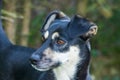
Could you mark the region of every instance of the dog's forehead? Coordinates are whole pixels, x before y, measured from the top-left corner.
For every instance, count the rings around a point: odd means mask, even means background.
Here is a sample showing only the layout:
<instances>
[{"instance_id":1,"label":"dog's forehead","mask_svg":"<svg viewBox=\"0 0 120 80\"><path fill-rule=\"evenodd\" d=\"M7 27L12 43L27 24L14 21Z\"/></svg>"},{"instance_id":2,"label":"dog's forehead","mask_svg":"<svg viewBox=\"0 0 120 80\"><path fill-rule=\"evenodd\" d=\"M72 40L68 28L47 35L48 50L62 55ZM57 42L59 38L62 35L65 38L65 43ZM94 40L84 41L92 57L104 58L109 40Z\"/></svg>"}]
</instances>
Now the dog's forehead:
<instances>
[{"instance_id":1,"label":"dog's forehead","mask_svg":"<svg viewBox=\"0 0 120 80\"><path fill-rule=\"evenodd\" d=\"M71 20L55 20L50 26L47 30L48 31L43 32L45 33L43 34L45 39L46 39L51 35L58 35L60 31L65 30L67 28L70 21Z\"/></svg>"},{"instance_id":2,"label":"dog's forehead","mask_svg":"<svg viewBox=\"0 0 120 80\"><path fill-rule=\"evenodd\" d=\"M62 20L56 20L51 24L49 29L53 30L57 30L59 28L64 29L62 28L66 28L68 24L70 21L71 20L64 19Z\"/></svg>"}]
</instances>

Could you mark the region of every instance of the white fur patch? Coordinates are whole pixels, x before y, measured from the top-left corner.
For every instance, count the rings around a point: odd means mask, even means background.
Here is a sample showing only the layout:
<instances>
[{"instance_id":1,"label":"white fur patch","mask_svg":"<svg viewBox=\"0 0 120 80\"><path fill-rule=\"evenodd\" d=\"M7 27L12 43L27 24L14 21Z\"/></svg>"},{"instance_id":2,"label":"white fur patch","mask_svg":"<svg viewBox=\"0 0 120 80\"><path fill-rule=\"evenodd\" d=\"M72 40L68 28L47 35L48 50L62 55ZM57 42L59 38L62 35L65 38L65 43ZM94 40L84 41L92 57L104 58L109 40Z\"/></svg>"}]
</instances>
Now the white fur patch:
<instances>
[{"instance_id":1,"label":"white fur patch","mask_svg":"<svg viewBox=\"0 0 120 80\"><path fill-rule=\"evenodd\" d=\"M59 61L63 63L62 64L60 67L53 69L54 72L56 77L56 80L71 80L74 76L76 72L76 69L77 65L81 59L79 56L80 50L78 47L79 46L71 46L68 52L63 53L57 52L54 53L54 57L53 57L55 61Z\"/></svg>"},{"instance_id":2,"label":"white fur patch","mask_svg":"<svg viewBox=\"0 0 120 80\"><path fill-rule=\"evenodd\" d=\"M46 31L44 34L44 38L47 39L49 35L49 31Z\"/></svg>"},{"instance_id":3,"label":"white fur patch","mask_svg":"<svg viewBox=\"0 0 120 80\"><path fill-rule=\"evenodd\" d=\"M56 14L54 14L50 16L49 20L47 20L47 22L44 28L46 31L48 29L52 21L54 21L56 17Z\"/></svg>"},{"instance_id":4,"label":"white fur patch","mask_svg":"<svg viewBox=\"0 0 120 80\"><path fill-rule=\"evenodd\" d=\"M55 39L55 37L59 37L59 34L60 33L56 32L52 34L52 39Z\"/></svg>"}]
</instances>

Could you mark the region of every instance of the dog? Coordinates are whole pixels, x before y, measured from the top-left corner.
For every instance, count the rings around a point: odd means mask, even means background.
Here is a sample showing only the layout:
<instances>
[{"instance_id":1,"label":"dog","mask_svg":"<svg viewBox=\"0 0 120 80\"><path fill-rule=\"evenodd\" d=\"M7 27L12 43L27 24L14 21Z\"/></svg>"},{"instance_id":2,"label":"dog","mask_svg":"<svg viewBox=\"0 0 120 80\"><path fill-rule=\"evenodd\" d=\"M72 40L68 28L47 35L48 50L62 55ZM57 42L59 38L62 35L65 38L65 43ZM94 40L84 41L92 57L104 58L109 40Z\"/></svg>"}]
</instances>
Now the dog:
<instances>
[{"instance_id":1,"label":"dog","mask_svg":"<svg viewBox=\"0 0 120 80\"><path fill-rule=\"evenodd\" d=\"M98 27L97 26L97 25L90 21L78 15L73 16L75 17L70 18L60 11L52 11L47 17L45 21L41 30L42 35L43 43L40 48L39 48L31 55L30 60L32 67L39 71L43 73L42 74L40 77L40 80L91 80L91 77L89 71L90 64L89 66L90 60L90 49L91 51L90 42L90 38L91 38L95 35L96 35Z\"/></svg>"},{"instance_id":2,"label":"dog","mask_svg":"<svg viewBox=\"0 0 120 80\"><path fill-rule=\"evenodd\" d=\"M31 55L36 49L31 48L17 45L14 45L10 42L3 29L1 19L0 20L0 80L39 80L40 75L41 73L33 69L29 61L29 59ZM0 7L1 9L2 0L0 0Z\"/></svg>"}]
</instances>

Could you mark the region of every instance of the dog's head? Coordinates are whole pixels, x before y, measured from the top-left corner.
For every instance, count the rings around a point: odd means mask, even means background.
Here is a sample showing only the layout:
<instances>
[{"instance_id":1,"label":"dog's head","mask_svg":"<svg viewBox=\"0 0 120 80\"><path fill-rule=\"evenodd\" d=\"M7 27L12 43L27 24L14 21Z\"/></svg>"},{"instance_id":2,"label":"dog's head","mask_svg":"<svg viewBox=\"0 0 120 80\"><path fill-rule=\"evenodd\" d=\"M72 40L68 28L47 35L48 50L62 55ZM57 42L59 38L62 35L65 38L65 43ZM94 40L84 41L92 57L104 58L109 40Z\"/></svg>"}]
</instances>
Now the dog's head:
<instances>
[{"instance_id":1,"label":"dog's head","mask_svg":"<svg viewBox=\"0 0 120 80\"><path fill-rule=\"evenodd\" d=\"M85 50L80 50L85 48L82 48L92 36L96 34L97 30L97 26L93 23L86 19L78 15L76 15L71 19L62 12L60 11L54 11L50 13L46 19L44 24L41 30L43 41L44 41L42 45L38 50L33 53L30 59L31 61L32 66L38 70L43 71L49 70L63 65L65 64L68 65L76 64L83 58L84 58L87 53L84 53Z\"/></svg>"}]
</instances>

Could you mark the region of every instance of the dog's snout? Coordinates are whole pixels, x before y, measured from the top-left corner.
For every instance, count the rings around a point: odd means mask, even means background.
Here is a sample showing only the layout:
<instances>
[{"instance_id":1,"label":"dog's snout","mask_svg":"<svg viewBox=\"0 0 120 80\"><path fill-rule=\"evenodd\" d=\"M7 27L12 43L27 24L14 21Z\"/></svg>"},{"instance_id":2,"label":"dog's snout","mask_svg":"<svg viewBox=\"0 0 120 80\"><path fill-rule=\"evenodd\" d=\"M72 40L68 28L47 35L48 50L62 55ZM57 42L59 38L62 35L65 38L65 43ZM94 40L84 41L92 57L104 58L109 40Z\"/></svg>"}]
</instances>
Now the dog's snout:
<instances>
[{"instance_id":1,"label":"dog's snout","mask_svg":"<svg viewBox=\"0 0 120 80\"><path fill-rule=\"evenodd\" d=\"M39 55L32 55L30 58L30 60L31 64L36 65L38 64L36 63L38 63L40 59Z\"/></svg>"}]
</instances>

